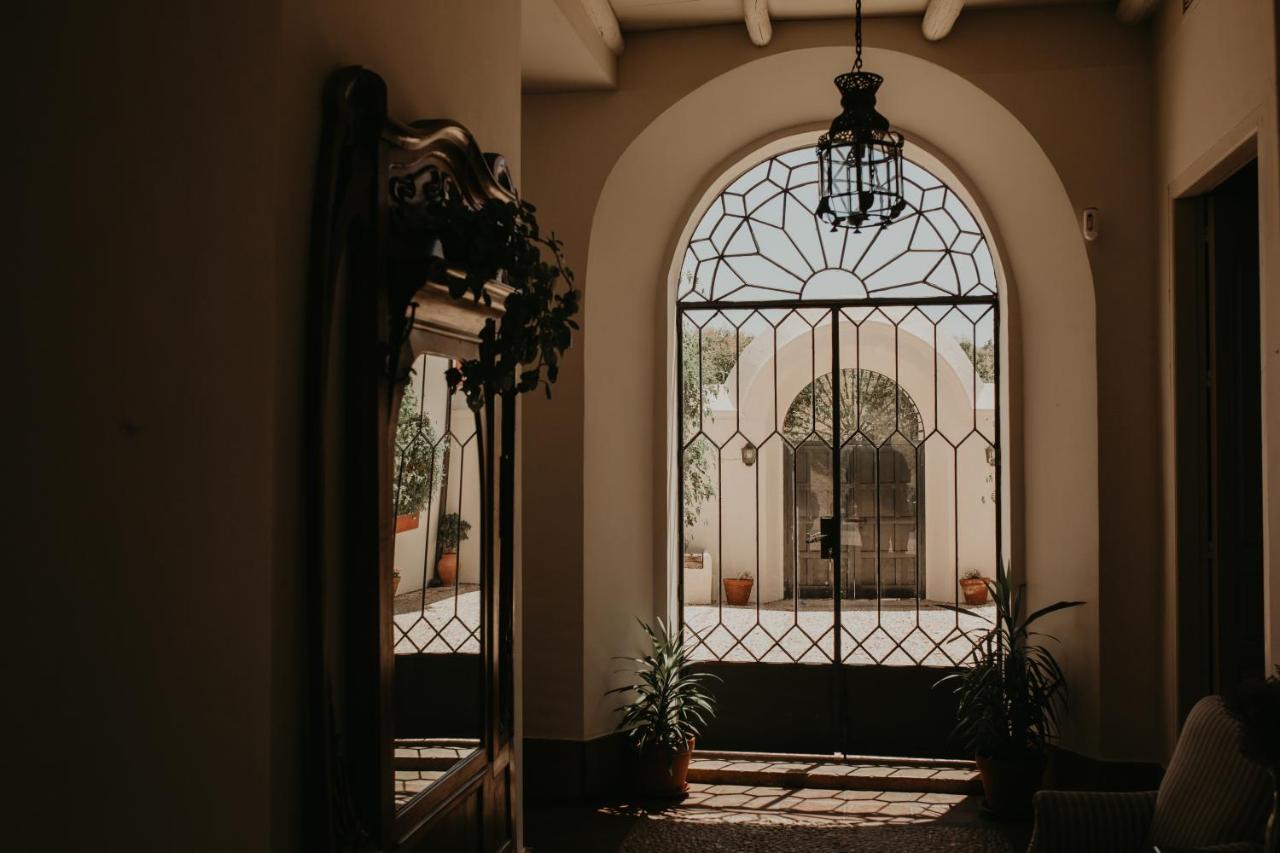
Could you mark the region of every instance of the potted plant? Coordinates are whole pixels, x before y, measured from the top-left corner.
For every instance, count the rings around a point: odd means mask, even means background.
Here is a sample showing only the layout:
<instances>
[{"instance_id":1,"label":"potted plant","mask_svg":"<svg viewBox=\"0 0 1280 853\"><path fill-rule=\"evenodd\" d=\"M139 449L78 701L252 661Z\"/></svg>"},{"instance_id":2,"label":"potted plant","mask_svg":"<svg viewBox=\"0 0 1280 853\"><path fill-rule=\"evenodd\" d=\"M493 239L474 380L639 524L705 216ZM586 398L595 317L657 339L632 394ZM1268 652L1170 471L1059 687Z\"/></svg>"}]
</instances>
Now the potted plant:
<instances>
[{"instance_id":1,"label":"potted plant","mask_svg":"<svg viewBox=\"0 0 1280 853\"><path fill-rule=\"evenodd\" d=\"M959 580L965 603L969 605L982 605L988 603L988 591L987 581L982 576L978 569L970 569L963 573Z\"/></svg>"},{"instance_id":2,"label":"potted plant","mask_svg":"<svg viewBox=\"0 0 1280 853\"><path fill-rule=\"evenodd\" d=\"M984 806L996 817L1021 818L1031 814L1033 794L1039 789L1047 759L1047 747L1056 734L1059 712L1068 699L1064 674L1051 652L1031 639L1041 636L1030 628L1046 615L1083 604L1078 601L1060 601L1025 615L1024 588L1011 584L1003 567L998 565L995 582L987 582L996 611L994 625L982 634L964 660L961 671L944 677L937 684L951 683L960 697L956 734L963 738L975 755L985 796ZM976 613L955 606L957 611L991 621Z\"/></svg>"},{"instance_id":3,"label":"potted plant","mask_svg":"<svg viewBox=\"0 0 1280 853\"><path fill-rule=\"evenodd\" d=\"M395 532L398 534L418 527L420 514L440 484L443 474L441 460L442 453L434 426L425 411L421 410L411 385L406 387L400 406L395 441L394 494L396 518Z\"/></svg>"},{"instance_id":4,"label":"potted plant","mask_svg":"<svg viewBox=\"0 0 1280 853\"><path fill-rule=\"evenodd\" d=\"M401 574L398 572L393 572L392 578L393 584L393 597L396 595L401 581Z\"/></svg>"},{"instance_id":5,"label":"potted plant","mask_svg":"<svg viewBox=\"0 0 1280 853\"><path fill-rule=\"evenodd\" d=\"M457 553L460 543L467 540L471 524L460 517L459 513L451 512L441 518L438 537L441 554L437 564L437 574L442 584L450 587L455 583L457 574Z\"/></svg>"},{"instance_id":6,"label":"potted plant","mask_svg":"<svg viewBox=\"0 0 1280 853\"><path fill-rule=\"evenodd\" d=\"M657 797L681 797L686 793L688 768L696 737L715 713L714 700L705 687L706 681L717 678L710 674L692 672L689 649L677 632L668 628L659 618L656 630L638 619L651 644L651 651L642 657L628 659L637 666L629 672L636 676L636 682L607 691L606 695L632 693L633 700L618 709L623 714L618 729L625 732L633 749L635 783L639 793Z\"/></svg>"},{"instance_id":7,"label":"potted plant","mask_svg":"<svg viewBox=\"0 0 1280 853\"><path fill-rule=\"evenodd\" d=\"M1228 693L1225 699L1226 709L1239 723L1239 745L1243 755L1268 769L1271 775L1274 792L1272 810L1267 824L1264 848L1265 853L1277 853L1280 849L1280 665L1269 679L1247 681Z\"/></svg>"},{"instance_id":8,"label":"potted plant","mask_svg":"<svg viewBox=\"0 0 1280 853\"><path fill-rule=\"evenodd\" d=\"M750 573L743 571L733 578L724 578L722 582L725 594L726 602L731 605L748 605L754 581Z\"/></svg>"}]
</instances>

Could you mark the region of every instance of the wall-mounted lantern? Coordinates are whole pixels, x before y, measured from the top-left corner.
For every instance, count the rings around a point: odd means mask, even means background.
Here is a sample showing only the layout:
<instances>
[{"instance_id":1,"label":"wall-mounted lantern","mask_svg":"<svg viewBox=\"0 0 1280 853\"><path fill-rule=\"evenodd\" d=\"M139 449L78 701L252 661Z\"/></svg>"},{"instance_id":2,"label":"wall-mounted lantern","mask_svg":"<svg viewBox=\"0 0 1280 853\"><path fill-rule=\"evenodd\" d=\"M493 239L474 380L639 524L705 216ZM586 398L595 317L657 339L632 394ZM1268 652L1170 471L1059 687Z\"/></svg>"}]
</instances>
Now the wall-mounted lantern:
<instances>
[{"instance_id":1,"label":"wall-mounted lantern","mask_svg":"<svg viewBox=\"0 0 1280 853\"><path fill-rule=\"evenodd\" d=\"M754 465L757 459L757 447L748 441L744 445L741 452L741 459L746 466L750 467Z\"/></svg>"}]
</instances>

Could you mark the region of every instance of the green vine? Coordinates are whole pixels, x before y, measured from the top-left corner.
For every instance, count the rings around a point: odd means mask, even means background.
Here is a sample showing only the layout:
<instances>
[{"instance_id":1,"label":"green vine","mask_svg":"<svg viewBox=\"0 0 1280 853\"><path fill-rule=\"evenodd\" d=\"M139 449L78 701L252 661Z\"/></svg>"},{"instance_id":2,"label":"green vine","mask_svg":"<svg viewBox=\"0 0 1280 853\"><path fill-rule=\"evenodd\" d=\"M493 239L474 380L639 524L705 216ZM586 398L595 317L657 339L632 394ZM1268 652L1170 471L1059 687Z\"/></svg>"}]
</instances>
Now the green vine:
<instances>
[{"instance_id":1,"label":"green vine","mask_svg":"<svg viewBox=\"0 0 1280 853\"><path fill-rule=\"evenodd\" d=\"M552 385L557 380L561 356L570 346L572 333L580 328L574 318L580 307L580 293L574 286L573 272L564 262L562 243L552 234L543 236L536 219L534 206L523 201L511 202L491 200L476 208L470 207L455 197L448 197L426 209L428 229L440 239L448 262L465 270L465 277L449 279L450 295L457 300L468 296L487 305L492 302L485 285L503 275L511 290L506 299L501 323L487 323L480 335L479 355L447 370L446 378L452 391L461 388L471 409L479 412L489 396L510 393L524 393L543 386L549 399Z\"/></svg>"}]
</instances>

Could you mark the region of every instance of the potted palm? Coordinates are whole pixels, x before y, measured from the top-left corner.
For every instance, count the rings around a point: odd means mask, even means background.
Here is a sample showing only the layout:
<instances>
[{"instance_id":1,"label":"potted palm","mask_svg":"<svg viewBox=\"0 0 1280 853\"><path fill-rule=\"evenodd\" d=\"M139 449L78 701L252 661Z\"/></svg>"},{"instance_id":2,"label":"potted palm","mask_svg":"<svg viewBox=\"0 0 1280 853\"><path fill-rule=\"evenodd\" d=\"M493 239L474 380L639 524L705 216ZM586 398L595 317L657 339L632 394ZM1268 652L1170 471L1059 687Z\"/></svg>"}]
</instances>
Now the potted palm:
<instances>
[{"instance_id":1,"label":"potted palm","mask_svg":"<svg viewBox=\"0 0 1280 853\"><path fill-rule=\"evenodd\" d=\"M441 555L437 563L437 575L443 585L451 586L455 583L457 574L457 554L460 543L467 540L471 524L454 511L442 516L439 529L439 544Z\"/></svg>"},{"instance_id":2,"label":"potted palm","mask_svg":"<svg viewBox=\"0 0 1280 853\"><path fill-rule=\"evenodd\" d=\"M959 582L966 605L982 605L988 602L988 589L986 581L978 569L970 569L961 575Z\"/></svg>"},{"instance_id":3,"label":"potted palm","mask_svg":"<svg viewBox=\"0 0 1280 853\"><path fill-rule=\"evenodd\" d=\"M440 458L442 452L434 426L426 412L421 409L411 386L407 386L402 399L397 422L394 465L395 481L394 497L396 517L395 530L397 534L418 528L422 510L440 484L443 474Z\"/></svg>"},{"instance_id":4,"label":"potted palm","mask_svg":"<svg viewBox=\"0 0 1280 853\"><path fill-rule=\"evenodd\" d=\"M1032 630L1033 625L1049 614L1084 604L1078 601L1060 601L1025 615L1024 587L1012 585L1001 565L994 581L986 581L995 610L995 622L982 634L962 663L962 671L945 676L938 684L951 684L960 697L956 732L975 753L988 811L997 817L1022 818L1031 814L1032 800L1041 783L1047 759L1047 748L1057 732L1058 717L1067 700L1067 687L1063 672L1050 650L1032 640L1044 636ZM951 609L992 622L982 615L957 607Z\"/></svg>"},{"instance_id":5,"label":"potted palm","mask_svg":"<svg viewBox=\"0 0 1280 853\"><path fill-rule=\"evenodd\" d=\"M688 768L696 737L715 713L713 699L704 684L716 676L691 671L690 650L677 631L670 629L659 618L656 631L641 620L641 625L651 644L651 651L642 657L626 659L637 665L629 672L637 678L634 683L608 691L605 695L630 693L633 700L618 709L622 714L618 730L625 732L633 749L635 783L639 793L657 797L681 797L686 793Z\"/></svg>"},{"instance_id":6,"label":"potted palm","mask_svg":"<svg viewBox=\"0 0 1280 853\"><path fill-rule=\"evenodd\" d=\"M733 578L724 578L722 582L724 587L725 597L728 604L733 605L745 605L749 603L752 588L754 582L750 573L745 571Z\"/></svg>"}]
</instances>

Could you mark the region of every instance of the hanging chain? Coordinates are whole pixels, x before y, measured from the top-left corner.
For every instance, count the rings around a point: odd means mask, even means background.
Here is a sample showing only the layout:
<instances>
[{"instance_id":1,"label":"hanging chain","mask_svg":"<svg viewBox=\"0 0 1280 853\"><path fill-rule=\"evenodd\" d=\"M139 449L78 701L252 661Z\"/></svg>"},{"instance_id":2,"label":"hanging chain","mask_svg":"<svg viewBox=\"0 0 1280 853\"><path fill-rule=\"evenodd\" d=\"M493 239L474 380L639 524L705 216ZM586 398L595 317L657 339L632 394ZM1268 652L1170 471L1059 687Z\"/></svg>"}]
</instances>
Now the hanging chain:
<instances>
[{"instance_id":1,"label":"hanging chain","mask_svg":"<svg viewBox=\"0 0 1280 853\"><path fill-rule=\"evenodd\" d=\"M862 0L856 0L855 11L855 56L854 71L860 71L862 67Z\"/></svg>"}]
</instances>

